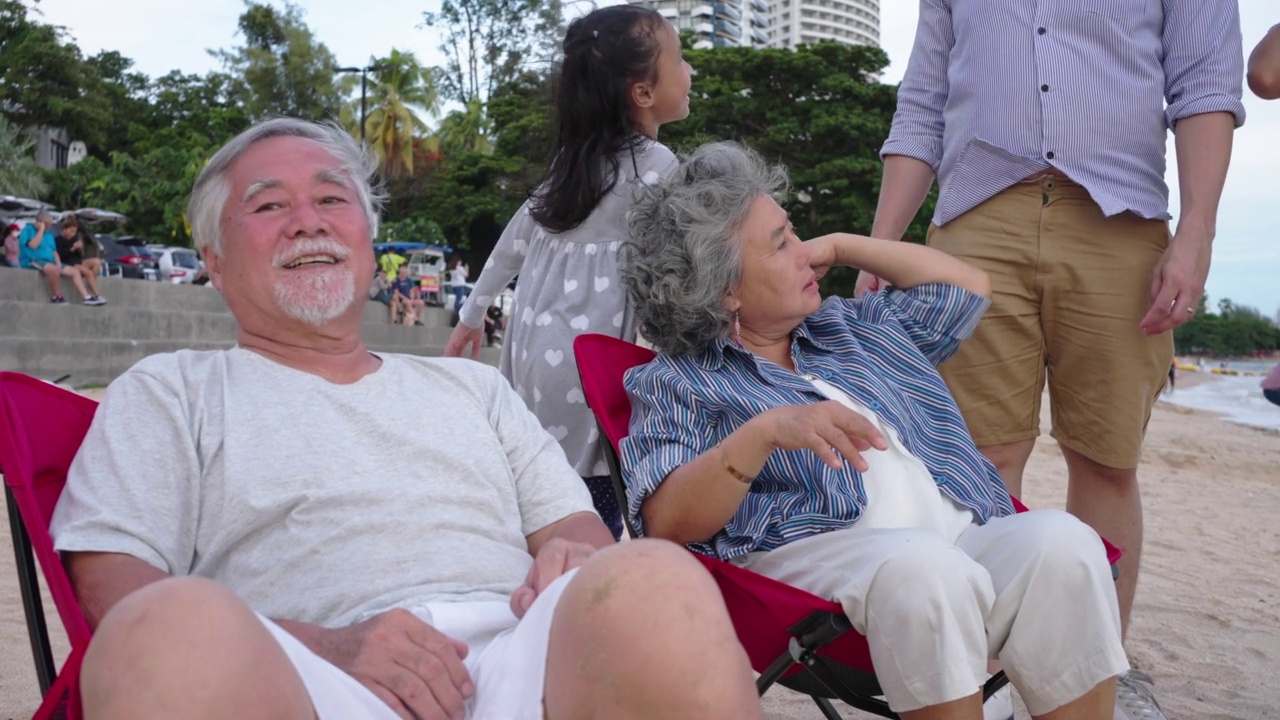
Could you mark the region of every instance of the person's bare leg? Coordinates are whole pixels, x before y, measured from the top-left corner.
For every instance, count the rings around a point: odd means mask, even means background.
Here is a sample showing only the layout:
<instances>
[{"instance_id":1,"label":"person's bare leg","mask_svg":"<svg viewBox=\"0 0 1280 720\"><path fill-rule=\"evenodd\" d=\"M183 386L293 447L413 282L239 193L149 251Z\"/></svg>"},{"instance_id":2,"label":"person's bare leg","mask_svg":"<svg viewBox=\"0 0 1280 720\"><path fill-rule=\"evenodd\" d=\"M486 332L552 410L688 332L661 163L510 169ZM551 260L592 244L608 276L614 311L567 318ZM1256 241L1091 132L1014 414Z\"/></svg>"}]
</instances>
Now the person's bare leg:
<instances>
[{"instance_id":1,"label":"person's bare leg","mask_svg":"<svg viewBox=\"0 0 1280 720\"><path fill-rule=\"evenodd\" d=\"M63 266L61 274L69 278L82 299L86 298L89 294L85 286L83 279L83 275L78 266Z\"/></svg>"},{"instance_id":2,"label":"person's bare leg","mask_svg":"<svg viewBox=\"0 0 1280 720\"><path fill-rule=\"evenodd\" d=\"M85 282L92 296L98 296L99 292L97 284L97 277L96 268L92 268L85 263L79 266Z\"/></svg>"},{"instance_id":3,"label":"person's bare leg","mask_svg":"<svg viewBox=\"0 0 1280 720\"><path fill-rule=\"evenodd\" d=\"M86 653L80 681L86 720L153 718L250 718L266 720L299 720L316 718L304 684L275 638L246 605L225 588L209 580L187 577L169 579L147 586L126 597L104 617Z\"/></svg>"},{"instance_id":4,"label":"person's bare leg","mask_svg":"<svg viewBox=\"0 0 1280 720\"><path fill-rule=\"evenodd\" d=\"M902 712L898 715L904 720L981 720L983 716L981 691L972 695L956 700L911 711Z\"/></svg>"},{"instance_id":5,"label":"person's bare leg","mask_svg":"<svg viewBox=\"0 0 1280 720\"><path fill-rule=\"evenodd\" d=\"M979 451L993 463L1000 474L1009 492L1016 497L1021 497L1023 475L1035 442L1033 438L1027 440L995 445L980 447Z\"/></svg>"},{"instance_id":6,"label":"person's bare leg","mask_svg":"<svg viewBox=\"0 0 1280 720\"><path fill-rule=\"evenodd\" d=\"M1123 634L1127 632L1137 584L1143 540L1143 515L1136 469L1119 469L1102 465L1062 445L1062 450L1068 466L1068 488L1066 510L1082 520L1106 539L1123 550L1123 555L1118 564L1118 577L1116 585Z\"/></svg>"},{"instance_id":7,"label":"person's bare leg","mask_svg":"<svg viewBox=\"0 0 1280 720\"><path fill-rule=\"evenodd\" d=\"M56 296L60 295L59 274L56 267L51 264L47 264L41 267L41 271L50 289L51 296Z\"/></svg>"},{"instance_id":8,"label":"person's bare leg","mask_svg":"<svg viewBox=\"0 0 1280 720\"><path fill-rule=\"evenodd\" d=\"M715 582L690 553L677 545L651 540L633 540L601 550L583 565L562 595L555 612L548 653L544 702L547 720L694 718L709 720L755 720L763 717L749 661L738 641Z\"/></svg>"},{"instance_id":9,"label":"person's bare leg","mask_svg":"<svg viewBox=\"0 0 1280 720\"><path fill-rule=\"evenodd\" d=\"M1083 696L1046 714L1032 716L1037 720L1105 720L1113 718L1116 694L1116 681L1114 677L1099 684Z\"/></svg>"}]
</instances>

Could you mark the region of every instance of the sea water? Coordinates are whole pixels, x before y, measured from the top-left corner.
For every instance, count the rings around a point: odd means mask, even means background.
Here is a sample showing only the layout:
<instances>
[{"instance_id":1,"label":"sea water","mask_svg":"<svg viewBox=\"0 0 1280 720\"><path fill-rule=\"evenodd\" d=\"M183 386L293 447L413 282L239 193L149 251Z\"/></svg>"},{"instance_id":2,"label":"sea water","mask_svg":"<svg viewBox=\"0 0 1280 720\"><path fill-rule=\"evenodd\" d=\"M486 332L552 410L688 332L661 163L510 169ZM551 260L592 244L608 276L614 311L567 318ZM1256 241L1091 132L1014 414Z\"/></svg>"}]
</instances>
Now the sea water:
<instances>
[{"instance_id":1,"label":"sea water","mask_svg":"<svg viewBox=\"0 0 1280 720\"><path fill-rule=\"evenodd\" d=\"M1226 420L1240 424L1276 430L1280 430L1280 407L1269 402L1263 395L1259 384L1275 365L1275 361L1233 361L1228 364L1229 369L1244 373L1252 373L1251 376L1216 375L1208 381L1191 388L1178 389L1161 397L1161 401L1186 407L1214 412L1223 416ZM1202 372L1207 372L1217 364L1207 364Z\"/></svg>"}]
</instances>

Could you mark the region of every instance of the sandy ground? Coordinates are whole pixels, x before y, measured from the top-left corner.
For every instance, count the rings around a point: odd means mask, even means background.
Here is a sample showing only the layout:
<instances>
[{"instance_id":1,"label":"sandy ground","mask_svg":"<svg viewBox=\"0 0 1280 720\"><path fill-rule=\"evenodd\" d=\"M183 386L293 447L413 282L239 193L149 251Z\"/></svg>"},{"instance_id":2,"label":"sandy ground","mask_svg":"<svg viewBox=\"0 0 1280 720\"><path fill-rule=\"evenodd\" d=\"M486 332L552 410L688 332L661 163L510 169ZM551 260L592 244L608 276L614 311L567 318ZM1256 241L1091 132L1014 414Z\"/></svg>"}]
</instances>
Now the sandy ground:
<instances>
[{"instance_id":1,"label":"sandy ground","mask_svg":"<svg viewBox=\"0 0 1280 720\"><path fill-rule=\"evenodd\" d=\"M1280 720L1280 521L1280 434L1235 426L1204 413L1159 403L1154 410L1140 472L1146 508L1146 550L1128 646L1133 664L1156 676L1158 697L1169 715L1177 720ZM0 532L0 719L29 717L39 703L7 532ZM1040 441L1027 471L1025 500L1033 507L1061 507L1065 494L1065 471L1057 445L1047 437ZM777 687L766 696L767 717L773 720L819 720L821 715L808 699ZM1200 379L1186 372L1179 379L1183 388ZM66 653L65 639L57 637L57 654ZM845 718L869 717L845 708ZM50 627L61 628L51 613Z\"/></svg>"}]
</instances>

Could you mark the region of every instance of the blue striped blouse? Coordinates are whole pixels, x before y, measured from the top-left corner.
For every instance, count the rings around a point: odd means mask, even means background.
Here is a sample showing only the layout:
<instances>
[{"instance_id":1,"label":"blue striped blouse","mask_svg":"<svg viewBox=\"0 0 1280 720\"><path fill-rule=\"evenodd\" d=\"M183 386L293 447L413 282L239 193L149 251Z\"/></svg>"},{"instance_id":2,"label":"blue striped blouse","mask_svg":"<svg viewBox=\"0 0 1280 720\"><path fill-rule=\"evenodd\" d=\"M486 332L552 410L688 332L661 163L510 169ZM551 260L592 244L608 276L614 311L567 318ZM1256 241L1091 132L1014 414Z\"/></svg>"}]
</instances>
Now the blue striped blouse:
<instances>
[{"instance_id":1,"label":"blue striped blouse","mask_svg":"<svg viewBox=\"0 0 1280 720\"><path fill-rule=\"evenodd\" d=\"M921 0L917 36L899 92L898 107L882 155L908 155L931 165L939 180L939 197L933 222L941 226L1029 175L1056 167L1085 187L1107 217L1128 210L1146 218L1169 218L1165 152L1167 132L1181 118L1216 111L1233 112L1238 126L1246 119L1242 102L1243 52L1237 1L1230 0Z\"/></svg>"},{"instance_id":2,"label":"blue striped blouse","mask_svg":"<svg viewBox=\"0 0 1280 720\"><path fill-rule=\"evenodd\" d=\"M894 428L909 451L923 461L944 494L974 511L980 522L1013 512L1011 501L995 468L977 451L954 400L935 368L972 332L989 301L952 285L928 284L905 290L893 288L858 299L829 298L793 332L792 354L799 375L720 339L702 354L684 357L663 356L626 374L625 383L633 405L630 434L621 444L622 465L630 501L627 510L638 531L644 532L638 509L669 473L711 447L749 419L770 408L826 400L801 374L814 374L839 387ZM732 520L706 544L693 545L696 550L727 559L753 551L773 549L799 539L853 525L866 505L861 475L847 462L841 470L830 469L813 451L779 451L772 453Z\"/></svg>"}]
</instances>

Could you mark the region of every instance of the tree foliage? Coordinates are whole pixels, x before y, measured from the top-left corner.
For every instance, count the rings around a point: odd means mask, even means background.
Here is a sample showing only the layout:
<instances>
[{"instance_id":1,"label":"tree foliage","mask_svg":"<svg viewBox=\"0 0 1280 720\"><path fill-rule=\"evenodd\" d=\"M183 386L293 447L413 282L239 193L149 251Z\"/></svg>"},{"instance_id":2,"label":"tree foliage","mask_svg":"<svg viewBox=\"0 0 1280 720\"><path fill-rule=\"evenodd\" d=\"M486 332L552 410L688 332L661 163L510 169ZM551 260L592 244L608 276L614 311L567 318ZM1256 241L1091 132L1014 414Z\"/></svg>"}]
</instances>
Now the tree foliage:
<instances>
[{"instance_id":1,"label":"tree foliage","mask_svg":"<svg viewBox=\"0 0 1280 720\"><path fill-rule=\"evenodd\" d=\"M1217 314L1207 312L1208 297L1203 295L1192 319L1174 330L1175 350L1181 354L1206 354L1216 356L1234 356L1249 355L1262 351L1280 350L1280 329L1269 319L1252 307L1237 305L1227 298L1219 300Z\"/></svg>"},{"instance_id":2,"label":"tree foliage","mask_svg":"<svg viewBox=\"0 0 1280 720\"><path fill-rule=\"evenodd\" d=\"M22 135L22 131L0 115L0 194L7 194L30 197L41 195L46 190L41 171L32 157L33 143Z\"/></svg>"},{"instance_id":3,"label":"tree foliage","mask_svg":"<svg viewBox=\"0 0 1280 720\"><path fill-rule=\"evenodd\" d=\"M738 140L788 169L792 184L791 198L784 204L802 238L838 231L869 233L874 216L882 169L878 151L889 130L896 104L896 89L873 80L887 65L887 57L880 48L826 42L793 50L737 48L686 49L685 58L696 70L690 97L690 117L663 127L660 138L676 150L687 150L711 140ZM828 293L851 293L856 273L846 268L836 268L822 281ZM906 236L922 242L934 204L927 200Z\"/></svg>"},{"instance_id":4,"label":"tree foliage","mask_svg":"<svg viewBox=\"0 0 1280 720\"><path fill-rule=\"evenodd\" d=\"M435 72L420 65L413 53L392 49L389 56L379 59L372 59L370 65L380 68L373 73L373 83L365 100L367 112L363 136L376 152L384 177L393 177L405 173L412 173L414 155L413 138L428 135L429 129L423 115L438 115L440 108ZM360 98L354 98L343 107L341 117L344 125L357 137L361 136L359 115L362 111Z\"/></svg>"},{"instance_id":5,"label":"tree foliage","mask_svg":"<svg viewBox=\"0 0 1280 720\"><path fill-rule=\"evenodd\" d=\"M64 40L64 28L43 23L31 15L36 12L17 0L0 0L0 107L11 122L22 128L47 127L66 128L74 138L93 144L100 140L100 125L109 110L92 102L86 93L86 67L79 48Z\"/></svg>"},{"instance_id":6,"label":"tree foliage","mask_svg":"<svg viewBox=\"0 0 1280 720\"><path fill-rule=\"evenodd\" d=\"M525 71L540 65L547 67L564 32L563 10L561 0L443 0L439 12L424 12L425 25L440 30L443 39L440 48L447 60L441 74L442 95L465 105L477 101L484 104L499 87L512 81Z\"/></svg>"},{"instance_id":7,"label":"tree foliage","mask_svg":"<svg viewBox=\"0 0 1280 720\"><path fill-rule=\"evenodd\" d=\"M303 18L303 10L290 2L284 2L281 8L246 0L246 10L239 18L238 26L245 45L236 48L211 51L233 78L250 119L257 121L271 116L284 115L314 120L336 118L352 82L351 77L339 81L335 76L336 60L328 48L316 39Z\"/></svg>"}]
</instances>

